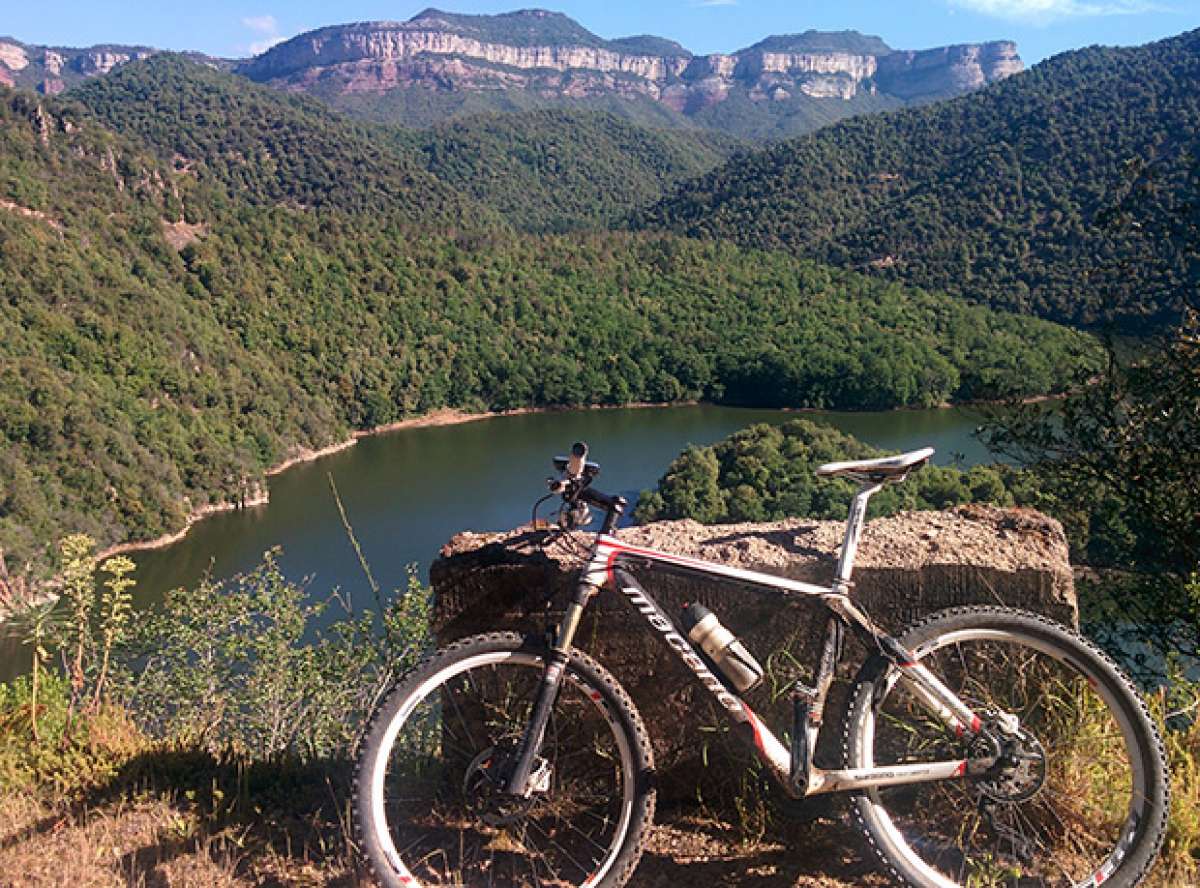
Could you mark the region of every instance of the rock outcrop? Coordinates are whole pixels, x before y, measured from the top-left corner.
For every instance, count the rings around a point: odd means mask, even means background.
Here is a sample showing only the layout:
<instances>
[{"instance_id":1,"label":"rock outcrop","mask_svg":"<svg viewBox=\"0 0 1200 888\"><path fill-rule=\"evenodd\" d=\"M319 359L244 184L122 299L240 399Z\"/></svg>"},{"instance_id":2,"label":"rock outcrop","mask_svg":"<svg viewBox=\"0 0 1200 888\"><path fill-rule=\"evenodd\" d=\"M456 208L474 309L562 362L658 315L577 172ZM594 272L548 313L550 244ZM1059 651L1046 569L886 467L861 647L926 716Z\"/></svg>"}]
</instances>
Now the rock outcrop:
<instances>
[{"instance_id":1,"label":"rock outcrop","mask_svg":"<svg viewBox=\"0 0 1200 888\"><path fill-rule=\"evenodd\" d=\"M10 41L0 41L0 84L33 89L47 95L55 95L76 84L89 78L104 75L131 61L146 58L158 51L145 46L100 45L84 48L51 47L37 46Z\"/></svg>"},{"instance_id":2,"label":"rock outcrop","mask_svg":"<svg viewBox=\"0 0 1200 888\"><path fill-rule=\"evenodd\" d=\"M28 57L23 47L10 43L0 43L0 63L11 72L15 72L20 71L27 67L29 63Z\"/></svg>"},{"instance_id":3,"label":"rock outcrop","mask_svg":"<svg viewBox=\"0 0 1200 888\"><path fill-rule=\"evenodd\" d=\"M989 43L951 46L917 52L897 51L881 58L876 82L882 91L906 100L953 95L973 90L1023 70L1023 63L1018 56L1015 42L1001 41Z\"/></svg>"},{"instance_id":4,"label":"rock outcrop","mask_svg":"<svg viewBox=\"0 0 1200 888\"><path fill-rule=\"evenodd\" d=\"M650 37L605 41L560 14L531 9L499 16L461 16L428 9L406 22L369 22L320 29L279 44L238 69L253 79L304 91L320 83L324 91L385 92L399 87L420 86L444 90L524 89L551 96L581 97L608 94L645 97L688 113L719 103L738 90L755 102L786 99L795 96L848 100L859 94L881 91L905 100L942 97L974 89L1022 69L1014 44L1008 42L958 46L917 52L893 51L879 40L850 32L839 34L808 33L773 37L740 52L697 57L675 43Z\"/></svg>"},{"instance_id":5,"label":"rock outcrop","mask_svg":"<svg viewBox=\"0 0 1200 888\"><path fill-rule=\"evenodd\" d=\"M1003 604L1040 612L1065 622L1075 622L1077 611L1066 540L1058 522L1032 511L966 505L947 512L908 513L868 522L855 571L854 601L884 627L894 631L925 615L950 606L973 603ZM543 533L521 529L507 534L462 533L449 542L430 572L435 596L435 632L440 642L502 628L537 631L560 613L574 584L575 552L561 544L542 550ZM668 796L695 794L694 770L703 751L674 727L684 715L708 725L724 724L706 693L626 602L607 589L594 600L579 634L580 645L606 664L630 691L650 726L663 790ZM789 678L812 675L826 612L819 604L647 569L637 577L670 616L678 613L684 602L699 601L711 607L773 673L772 688L785 687ZM841 523L794 520L774 524L705 526L691 521L665 522L621 531L631 543L820 584L830 583L843 529ZM823 754L834 758L847 683L840 680L831 697L830 728L824 735ZM783 702L772 704L770 686L753 691L750 704L780 730L789 723ZM866 653L853 641L843 662L843 681ZM720 745L725 754L741 755L741 747ZM709 764L722 750L707 750Z\"/></svg>"}]
</instances>

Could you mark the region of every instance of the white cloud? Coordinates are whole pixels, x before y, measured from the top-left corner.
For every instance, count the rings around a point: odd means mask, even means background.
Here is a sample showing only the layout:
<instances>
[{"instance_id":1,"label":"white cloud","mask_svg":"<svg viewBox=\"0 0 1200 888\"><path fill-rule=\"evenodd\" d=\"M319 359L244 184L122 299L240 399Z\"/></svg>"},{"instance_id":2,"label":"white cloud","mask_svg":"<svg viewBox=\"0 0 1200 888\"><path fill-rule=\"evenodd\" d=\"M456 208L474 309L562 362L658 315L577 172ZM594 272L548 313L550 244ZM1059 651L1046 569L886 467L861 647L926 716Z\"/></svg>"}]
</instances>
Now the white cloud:
<instances>
[{"instance_id":1,"label":"white cloud","mask_svg":"<svg viewBox=\"0 0 1200 888\"><path fill-rule=\"evenodd\" d=\"M247 16L240 19L243 27L258 34L260 39L254 40L246 47L252 55L259 55L285 39L278 33L279 27L276 18L269 14L253 16Z\"/></svg>"},{"instance_id":2,"label":"white cloud","mask_svg":"<svg viewBox=\"0 0 1200 888\"><path fill-rule=\"evenodd\" d=\"M1152 0L948 0L952 5L986 15L1013 20L1041 24L1072 17L1123 15L1139 14L1162 8Z\"/></svg>"},{"instance_id":3,"label":"white cloud","mask_svg":"<svg viewBox=\"0 0 1200 888\"><path fill-rule=\"evenodd\" d=\"M278 29L278 23L274 16L268 14L257 16L248 16L241 19L242 25L249 29L260 33L273 35L277 33Z\"/></svg>"}]
</instances>

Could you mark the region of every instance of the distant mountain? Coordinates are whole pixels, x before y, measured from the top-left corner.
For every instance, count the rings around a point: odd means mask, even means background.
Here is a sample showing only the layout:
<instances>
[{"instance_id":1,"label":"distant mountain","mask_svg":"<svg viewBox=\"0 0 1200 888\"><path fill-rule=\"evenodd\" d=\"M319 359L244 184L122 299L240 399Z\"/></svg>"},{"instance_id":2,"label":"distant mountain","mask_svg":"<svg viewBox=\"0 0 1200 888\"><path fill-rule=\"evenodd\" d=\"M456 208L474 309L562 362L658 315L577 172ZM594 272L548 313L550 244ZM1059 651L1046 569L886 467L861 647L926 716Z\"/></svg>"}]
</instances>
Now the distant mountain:
<instances>
[{"instance_id":1,"label":"distant mountain","mask_svg":"<svg viewBox=\"0 0 1200 888\"><path fill-rule=\"evenodd\" d=\"M962 94L1023 69L1014 43L1002 42L946 47L918 52L894 51L878 38L851 31L772 36L738 53L696 56L675 42L648 35L612 40L600 38L566 16L543 10L525 10L499 15L457 15L429 8L406 22L369 22L328 27L298 36L237 67L249 78L292 90L313 93L338 106L379 119L422 125L429 120L409 113L410 102L395 100L395 92L424 92L421 102L452 113L465 103L458 97L469 92L499 110L518 92L535 96L538 103L576 103L621 98L642 118L648 104L669 109L678 124L688 120L745 136L772 137L802 132L840 117ZM720 113L725 102L732 102L736 112Z\"/></svg>"},{"instance_id":2,"label":"distant mountain","mask_svg":"<svg viewBox=\"0 0 1200 888\"><path fill-rule=\"evenodd\" d=\"M1085 324L1117 318L1134 325L1173 316L1185 290L1197 286L1177 245L1145 236L1137 226L1121 226L1109 217L1131 191L1138 213L1163 214L1200 199L1195 179L1200 130L1200 30L1137 48L1092 48L1065 53L978 93L932 106L848 121L736 160L684 186L639 220L639 225L787 250L802 256L960 295L991 306Z\"/></svg>"}]
</instances>

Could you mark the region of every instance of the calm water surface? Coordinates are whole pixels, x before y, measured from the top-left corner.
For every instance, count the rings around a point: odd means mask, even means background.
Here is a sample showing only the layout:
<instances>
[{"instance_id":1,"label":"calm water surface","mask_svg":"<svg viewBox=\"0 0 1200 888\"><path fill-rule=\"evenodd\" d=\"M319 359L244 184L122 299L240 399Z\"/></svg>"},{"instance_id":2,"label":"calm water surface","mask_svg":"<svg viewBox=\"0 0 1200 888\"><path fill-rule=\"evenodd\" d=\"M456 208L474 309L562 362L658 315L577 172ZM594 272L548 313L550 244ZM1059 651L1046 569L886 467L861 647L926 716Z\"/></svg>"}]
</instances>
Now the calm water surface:
<instances>
[{"instance_id":1,"label":"calm water surface","mask_svg":"<svg viewBox=\"0 0 1200 888\"><path fill-rule=\"evenodd\" d=\"M164 549L135 553L138 607L152 606L168 589L193 586L207 571L222 578L254 567L270 547L282 546L281 567L289 579L308 579L310 589L323 597L335 588L351 591L356 602L365 604L371 597L339 518L327 479L331 473L376 579L385 590L402 586L408 564L416 564L424 577L442 545L459 530L506 530L529 520L531 504L544 493L552 455L566 452L574 440L586 440L603 471L595 486L634 499L640 491L655 484L673 458L688 444L709 444L754 422L780 424L799 415L792 412L697 405L659 408L566 411L503 417L451 426L407 429L361 440L357 446L271 478L269 506L219 514L196 524L184 540ZM876 413L805 413L805 417L831 425L885 450L906 450L929 444L938 449L935 461L944 465L959 457L966 465L990 460L989 452L972 434L982 417L969 407ZM16 659L25 660L24 651L7 641L0 649L0 679L10 677Z\"/></svg>"}]
</instances>

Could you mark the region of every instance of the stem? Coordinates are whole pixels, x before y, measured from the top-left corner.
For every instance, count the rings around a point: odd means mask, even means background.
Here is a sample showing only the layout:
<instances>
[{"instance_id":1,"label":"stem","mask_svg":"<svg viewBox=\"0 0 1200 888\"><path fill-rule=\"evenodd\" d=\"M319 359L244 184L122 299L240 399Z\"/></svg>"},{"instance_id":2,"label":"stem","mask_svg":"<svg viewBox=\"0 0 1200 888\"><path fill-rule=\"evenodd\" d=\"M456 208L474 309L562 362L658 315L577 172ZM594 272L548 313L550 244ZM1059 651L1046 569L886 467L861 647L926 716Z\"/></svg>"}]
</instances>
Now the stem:
<instances>
[{"instance_id":1,"label":"stem","mask_svg":"<svg viewBox=\"0 0 1200 888\"><path fill-rule=\"evenodd\" d=\"M33 737L36 742L40 742L40 736L37 725L37 700L39 681L39 657L37 648L35 644L32 667L30 706L30 713L31 725Z\"/></svg>"},{"instance_id":2,"label":"stem","mask_svg":"<svg viewBox=\"0 0 1200 888\"><path fill-rule=\"evenodd\" d=\"M331 490L340 515L341 521L367 579L375 599L377 612L382 620L384 611L380 588L372 574L364 554L351 526L345 509L335 484L331 471L327 475Z\"/></svg>"},{"instance_id":3,"label":"stem","mask_svg":"<svg viewBox=\"0 0 1200 888\"><path fill-rule=\"evenodd\" d=\"M97 709L100 704L102 690L105 682L108 665L111 646L111 643L107 638L103 653L101 666L97 680L92 705L93 709Z\"/></svg>"}]
</instances>

